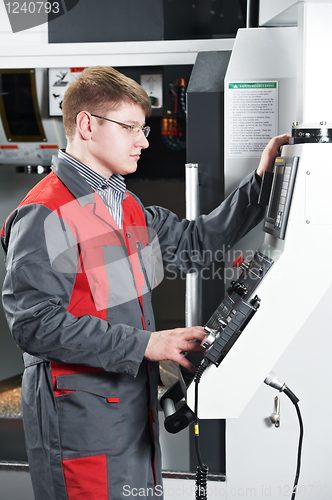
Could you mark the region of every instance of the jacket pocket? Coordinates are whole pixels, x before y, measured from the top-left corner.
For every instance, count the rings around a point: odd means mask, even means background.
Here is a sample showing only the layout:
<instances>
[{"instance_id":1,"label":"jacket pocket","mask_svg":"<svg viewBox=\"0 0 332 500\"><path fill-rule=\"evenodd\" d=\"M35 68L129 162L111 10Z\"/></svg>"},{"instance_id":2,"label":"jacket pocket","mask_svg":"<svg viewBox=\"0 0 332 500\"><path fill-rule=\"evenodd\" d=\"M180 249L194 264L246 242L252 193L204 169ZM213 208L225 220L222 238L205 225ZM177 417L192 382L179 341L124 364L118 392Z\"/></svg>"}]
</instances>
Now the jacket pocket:
<instances>
[{"instance_id":1,"label":"jacket pocket","mask_svg":"<svg viewBox=\"0 0 332 500\"><path fill-rule=\"evenodd\" d=\"M66 459L62 461L63 469L66 485L68 500L76 500L80 499L93 500L108 500L107 460L105 455L100 455L98 456L84 457L72 459Z\"/></svg>"},{"instance_id":2,"label":"jacket pocket","mask_svg":"<svg viewBox=\"0 0 332 500\"><path fill-rule=\"evenodd\" d=\"M116 389L116 381L112 375L105 373L84 373L78 374L63 375L56 377L56 388L60 390L71 391L56 398L59 420L59 430L63 457L78 454L91 454L98 453L118 454L121 448L123 437L123 420L120 401Z\"/></svg>"}]
</instances>

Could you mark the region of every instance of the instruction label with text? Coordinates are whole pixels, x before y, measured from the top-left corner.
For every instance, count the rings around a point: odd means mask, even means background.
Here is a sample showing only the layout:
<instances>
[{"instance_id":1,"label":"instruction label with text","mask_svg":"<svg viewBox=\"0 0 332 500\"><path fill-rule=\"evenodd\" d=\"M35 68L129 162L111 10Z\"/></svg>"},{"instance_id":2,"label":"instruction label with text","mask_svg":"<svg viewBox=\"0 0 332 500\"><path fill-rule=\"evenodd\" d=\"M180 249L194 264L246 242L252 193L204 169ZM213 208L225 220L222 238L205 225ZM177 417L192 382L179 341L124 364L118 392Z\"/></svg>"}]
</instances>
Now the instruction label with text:
<instances>
[{"instance_id":1,"label":"instruction label with text","mask_svg":"<svg viewBox=\"0 0 332 500\"><path fill-rule=\"evenodd\" d=\"M227 153L228 157L259 157L269 140L277 134L278 106L278 82L252 82L228 83L228 130Z\"/></svg>"}]
</instances>

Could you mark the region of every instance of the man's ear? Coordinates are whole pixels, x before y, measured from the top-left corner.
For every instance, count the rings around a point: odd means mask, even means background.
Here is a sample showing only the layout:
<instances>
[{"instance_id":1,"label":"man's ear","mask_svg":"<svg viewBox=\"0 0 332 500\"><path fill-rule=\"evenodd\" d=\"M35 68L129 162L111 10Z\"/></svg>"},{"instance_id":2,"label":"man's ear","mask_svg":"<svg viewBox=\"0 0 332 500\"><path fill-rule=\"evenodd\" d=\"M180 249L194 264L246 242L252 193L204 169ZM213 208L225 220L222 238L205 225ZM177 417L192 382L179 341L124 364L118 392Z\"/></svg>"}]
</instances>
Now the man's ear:
<instances>
[{"instance_id":1,"label":"man's ear","mask_svg":"<svg viewBox=\"0 0 332 500\"><path fill-rule=\"evenodd\" d=\"M89 112L85 111L82 111L77 115L76 120L77 130L81 136L83 140L89 140L91 137L92 130L91 125L91 116Z\"/></svg>"}]
</instances>

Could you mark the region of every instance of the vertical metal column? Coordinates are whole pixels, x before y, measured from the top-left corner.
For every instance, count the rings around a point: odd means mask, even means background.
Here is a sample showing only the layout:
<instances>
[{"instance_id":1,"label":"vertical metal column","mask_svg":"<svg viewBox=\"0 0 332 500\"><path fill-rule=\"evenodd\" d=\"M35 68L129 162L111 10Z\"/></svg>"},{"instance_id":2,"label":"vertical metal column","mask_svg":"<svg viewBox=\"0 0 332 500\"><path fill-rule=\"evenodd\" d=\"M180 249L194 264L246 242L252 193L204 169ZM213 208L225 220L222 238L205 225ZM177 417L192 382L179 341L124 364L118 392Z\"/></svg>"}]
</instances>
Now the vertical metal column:
<instances>
[{"instance_id":1,"label":"vertical metal column","mask_svg":"<svg viewBox=\"0 0 332 500\"><path fill-rule=\"evenodd\" d=\"M220 204L224 198L224 79L232 51L209 51L198 53L187 89L187 163L197 163L196 173L197 177L199 172L199 197L197 196L197 208L199 205L199 215L208 214ZM191 305L199 315L198 324L204 325L224 297L223 262L218 261L204 267L200 273L199 288L200 298L198 307ZM200 418L201 452L203 457L208 455L210 469L224 475L226 471L225 456L225 421L212 419L206 420ZM193 428L189 428L190 434L190 470L195 470L197 463ZM219 445L211 447L212 440ZM193 279L190 275L188 282Z\"/></svg>"},{"instance_id":2,"label":"vertical metal column","mask_svg":"<svg viewBox=\"0 0 332 500\"><path fill-rule=\"evenodd\" d=\"M186 275L186 289L185 312L185 321L187 327L200 325L201 321L200 307L201 301L201 284L200 277L198 272L193 272ZM186 205L186 218L189 220L193 220L197 218L199 214L199 192L198 169L198 164L194 163L187 163L185 166L185 181L186 185L185 189Z\"/></svg>"},{"instance_id":3,"label":"vertical metal column","mask_svg":"<svg viewBox=\"0 0 332 500\"><path fill-rule=\"evenodd\" d=\"M199 177L199 215L208 214L220 204L224 198L224 79L231 53L230 51L218 51L216 52L202 52L198 54L187 89L187 156L186 163L198 163ZM205 267L201 273L201 302L200 307L201 323L205 323L220 303L224 295L224 278L223 263L219 261Z\"/></svg>"}]
</instances>

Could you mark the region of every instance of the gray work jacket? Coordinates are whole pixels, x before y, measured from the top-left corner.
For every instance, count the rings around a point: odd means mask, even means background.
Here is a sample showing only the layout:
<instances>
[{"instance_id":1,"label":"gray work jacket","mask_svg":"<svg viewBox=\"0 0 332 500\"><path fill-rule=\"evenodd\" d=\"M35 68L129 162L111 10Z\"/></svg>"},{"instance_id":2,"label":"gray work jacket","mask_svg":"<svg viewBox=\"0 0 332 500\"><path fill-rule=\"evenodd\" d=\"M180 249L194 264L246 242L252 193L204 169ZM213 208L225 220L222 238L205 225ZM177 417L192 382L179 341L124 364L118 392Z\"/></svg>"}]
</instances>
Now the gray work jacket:
<instances>
[{"instance_id":1,"label":"gray work jacket","mask_svg":"<svg viewBox=\"0 0 332 500\"><path fill-rule=\"evenodd\" d=\"M1 236L6 255L7 272L3 288L3 304L9 326L16 343L25 353L25 369L22 386L22 407L30 469L36 499L71 500L76 493L98 499L134 498L139 494L162 496L161 462L158 438L158 407L157 402L158 364L146 362L144 355L149 338L155 327L151 302L151 291L158 281L158 258L167 269L186 272L194 267L199 268L210 264L211 255L229 248L262 219L263 209L258 203L259 185L254 174L249 175L231 195L209 215L202 215L196 221L180 220L169 210L156 206L145 208L132 193L127 193L123 203L125 227L120 231L100 199L72 166L54 157L53 172L39 183L6 221ZM98 264L90 265L92 254L94 262L98 256Z\"/></svg>"}]
</instances>

